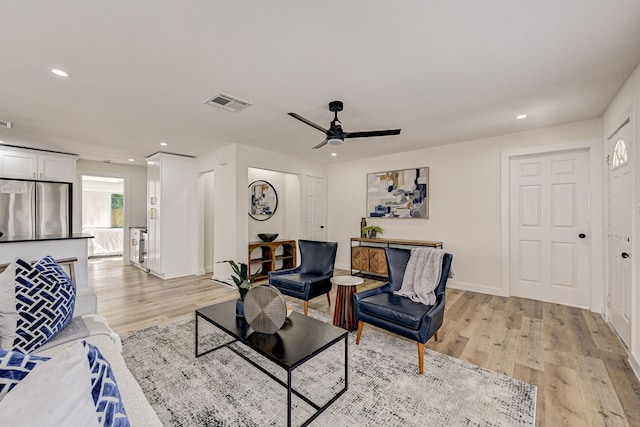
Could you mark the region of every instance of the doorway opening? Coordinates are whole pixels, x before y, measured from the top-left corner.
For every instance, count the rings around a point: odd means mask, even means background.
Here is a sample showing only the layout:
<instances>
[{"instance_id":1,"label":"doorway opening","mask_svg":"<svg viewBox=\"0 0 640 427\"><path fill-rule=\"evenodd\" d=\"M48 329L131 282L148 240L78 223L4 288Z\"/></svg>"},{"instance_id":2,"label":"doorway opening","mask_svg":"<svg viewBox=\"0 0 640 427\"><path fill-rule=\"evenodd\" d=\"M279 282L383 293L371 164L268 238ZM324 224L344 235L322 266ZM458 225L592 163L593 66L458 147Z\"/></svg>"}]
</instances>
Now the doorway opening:
<instances>
[{"instance_id":1,"label":"doorway opening","mask_svg":"<svg viewBox=\"0 0 640 427\"><path fill-rule=\"evenodd\" d=\"M82 175L82 231L95 237L88 241L88 257L109 256L122 256L124 249L125 203L124 179L118 178Z\"/></svg>"}]
</instances>

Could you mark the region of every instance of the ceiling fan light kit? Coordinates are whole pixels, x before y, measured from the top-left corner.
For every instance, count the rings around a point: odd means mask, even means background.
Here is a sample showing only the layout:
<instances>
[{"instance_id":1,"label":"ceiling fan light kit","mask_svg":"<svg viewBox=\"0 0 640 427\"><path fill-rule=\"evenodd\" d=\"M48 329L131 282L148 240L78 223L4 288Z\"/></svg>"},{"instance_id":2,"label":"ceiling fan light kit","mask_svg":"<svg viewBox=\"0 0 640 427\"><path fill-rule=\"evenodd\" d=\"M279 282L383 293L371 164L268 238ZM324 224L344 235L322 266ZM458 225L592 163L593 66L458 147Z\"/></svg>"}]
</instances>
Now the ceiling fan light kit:
<instances>
[{"instance_id":1,"label":"ceiling fan light kit","mask_svg":"<svg viewBox=\"0 0 640 427\"><path fill-rule=\"evenodd\" d=\"M345 138L354 138L371 137L384 136L399 135L402 129L396 129L372 131L350 132L343 131L342 127L342 123L338 118L338 112L343 110L343 101L333 101L329 103L329 111L334 112L334 120L331 121L329 129L326 129L295 113L288 113L289 115L306 124L326 134L326 139L322 142L311 149L317 149L322 147L327 144L334 145L339 145L343 143Z\"/></svg>"}]
</instances>

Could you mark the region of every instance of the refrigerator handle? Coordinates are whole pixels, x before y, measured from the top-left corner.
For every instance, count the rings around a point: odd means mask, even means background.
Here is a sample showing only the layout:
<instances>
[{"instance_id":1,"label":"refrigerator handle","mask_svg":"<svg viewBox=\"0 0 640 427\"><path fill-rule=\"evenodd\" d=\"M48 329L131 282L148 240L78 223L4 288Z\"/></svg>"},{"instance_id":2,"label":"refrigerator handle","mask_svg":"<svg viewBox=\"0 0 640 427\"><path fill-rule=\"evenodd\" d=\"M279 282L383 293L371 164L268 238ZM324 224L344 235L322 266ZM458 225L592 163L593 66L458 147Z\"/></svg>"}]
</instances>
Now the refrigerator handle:
<instances>
[{"instance_id":1,"label":"refrigerator handle","mask_svg":"<svg viewBox=\"0 0 640 427\"><path fill-rule=\"evenodd\" d=\"M138 255L139 253L138 259L139 263L142 265L144 261L144 254L146 251L146 239L144 239L142 235L139 241L139 248Z\"/></svg>"}]
</instances>

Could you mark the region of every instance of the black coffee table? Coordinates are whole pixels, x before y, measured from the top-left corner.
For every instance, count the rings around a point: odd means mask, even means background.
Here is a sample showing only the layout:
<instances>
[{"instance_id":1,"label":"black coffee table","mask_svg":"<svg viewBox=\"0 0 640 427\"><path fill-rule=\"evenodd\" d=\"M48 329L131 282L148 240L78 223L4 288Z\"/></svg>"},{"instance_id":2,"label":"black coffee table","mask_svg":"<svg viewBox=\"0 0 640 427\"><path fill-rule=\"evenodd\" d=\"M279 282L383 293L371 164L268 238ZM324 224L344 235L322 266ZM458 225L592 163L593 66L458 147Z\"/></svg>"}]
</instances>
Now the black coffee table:
<instances>
[{"instance_id":1,"label":"black coffee table","mask_svg":"<svg viewBox=\"0 0 640 427\"><path fill-rule=\"evenodd\" d=\"M287 388L287 425L291 427L291 415L292 393L301 399L317 411L301 425L308 425L348 389L348 331L303 315L294 311L276 334L270 335L253 332L243 319L236 319L235 314L235 301L228 301L195 310L195 356L199 357L224 347L233 351L283 386ZM335 344L344 339L345 352L344 367L344 388L339 391L324 406L319 406L292 388L292 371L301 365ZM198 321L200 317L230 335L234 340L200 353L199 352ZM287 371L287 383L284 382L253 361L240 351L229 345L235 342L240 342L273 362Z\"/></svg>"}]
</instances>

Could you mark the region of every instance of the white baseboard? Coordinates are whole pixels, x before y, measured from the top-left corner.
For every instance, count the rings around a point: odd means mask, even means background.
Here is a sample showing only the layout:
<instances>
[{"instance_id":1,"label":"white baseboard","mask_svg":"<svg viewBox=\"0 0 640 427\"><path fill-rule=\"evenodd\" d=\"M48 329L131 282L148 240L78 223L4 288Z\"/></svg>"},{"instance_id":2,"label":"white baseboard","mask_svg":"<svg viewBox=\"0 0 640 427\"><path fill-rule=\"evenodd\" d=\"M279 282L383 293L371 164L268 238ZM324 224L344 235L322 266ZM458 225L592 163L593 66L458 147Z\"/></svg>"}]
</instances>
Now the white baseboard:
<instances>
[{"instance_id":1,"label":"white baseboard","mask_svg":"<svg viewBox=\"0 0 640 427\"><path fill-rule=\"evenodd\" d=\"M508 293L501 289L484 286L475 284L471 284L457 281L449 279L447 282L447 288L459 289L460 290L475 292L485 294L507 297L510 295Z\"/></svg>"},{"instance_id":2,"label":"white baseboard","mask_svg":"<svg viewBox=\"0 0 640 427\"><path fill-rule=\"evenodd\" d=\"M335 264L335 268L337 269L341 269L345 270L350 271L351 265L349 264Z\"/></svg>"},{"instance_id":3,"label":"white baseboard","mask_svg":"<svg viewBox=\"0 0 640 427\"><path fill-rule=\"evenodd\" d=\"M640 363L630 352L629 358L629 362L631 367L635 374L639 381L640 379Z\"/></svg>"}]
</instances>

